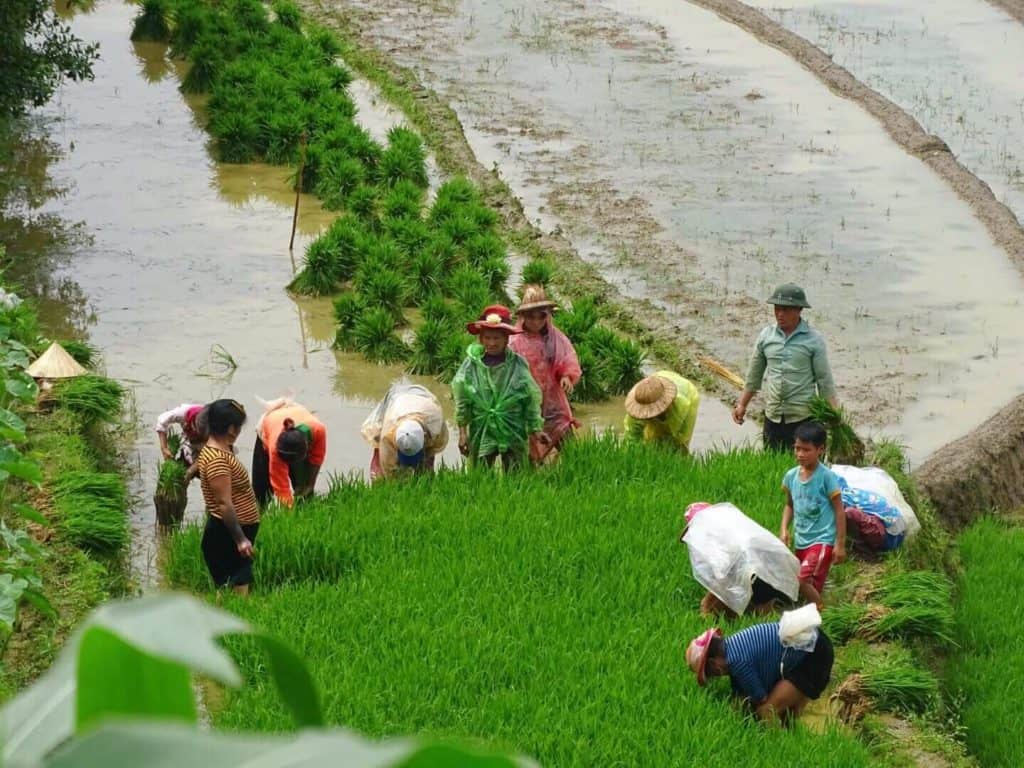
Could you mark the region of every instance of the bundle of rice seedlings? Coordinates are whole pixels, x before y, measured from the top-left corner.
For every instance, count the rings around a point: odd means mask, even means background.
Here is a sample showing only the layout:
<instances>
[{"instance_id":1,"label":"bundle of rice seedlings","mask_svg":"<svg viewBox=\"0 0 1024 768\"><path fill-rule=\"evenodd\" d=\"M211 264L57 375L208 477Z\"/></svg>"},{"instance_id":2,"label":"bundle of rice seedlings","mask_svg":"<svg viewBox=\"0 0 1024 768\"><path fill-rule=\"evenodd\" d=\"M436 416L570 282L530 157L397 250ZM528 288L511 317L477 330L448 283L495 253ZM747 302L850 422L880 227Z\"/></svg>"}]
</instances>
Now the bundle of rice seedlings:
<instances>
[{"instance_id":1,"label":"bundle of rice seedlings","mask_svg":"<svg viewBox=\"0 0 1024 768\"><path fill-rule=\"evenodd\" d=\"M620 337L613 333L614 343L602 352L598 362L601 377L604 381L607 392L611 395L617 395L626 394L636 382L643 378L643 366L646 360L646 356L642 348L632 340Z\"/></svg>"},{"instance_id":2,"label":"bundle of rice seedlings","mask_svg":"<svg viewBox=\"0 0 1024 768\"><path fill-rule=\"evenodd\" d=\"M426 319L417 330L412 348L412 355L408 369L411 373L419 375L434 375L440 373L443 368L442 361L445 342L452 336L451 325L443 320L433 319Z\"/></svg>"},{"instance_id":3,"label":"bundle of rice seedlings","mask_svg":"<svg viewBox=\"0 0 1024 768\"><path fill-rule=\"evenodd\" d=\"M451 272L445 283L445 293L453 299L460 309L460 316L468 321L476 318L479 314L490 302L491 292L486 280L478 271L467 265L464 265Z\"/></svg>"},{"instance_id":4,"label":"bundle of rice seedlings","mask_svg":"<svg viewBox=\"0 0 1024 768\"><path fill-rule=\"evenodd\" d=\"M834 643L844 643L856 635L867 612L867 608L864 604L850 603L840 605L830 606L822 614L823 627L826 633Z\"/></svg>"},{"instance_id":5,"label":"bundle of rice seedlings","mask_svg":"<svg viewBox=\"0 0 1024 768\"><path fill-rule=\"evenodd\" d=\"M400 180L394 184L384 197L382 201L382 213L388 220L401 219L419 219L422 207L423 197L423 191L410 181L406 180Z\"/></svg>"},{"instance_id":6,"label":"bundle of rice seedlings","mask_svg":"<svg viewBox=\"0 0 1024 768\"><path fill-rule=\"evenodd\" d=\"M446 219L440 224L441 232L451 240L456 246L463 246L471 239L480 233L476 221L470 216L460 211L454 215Z\"/></svg>"},{"instance_id":7,"label":"bundle of rice seedlings","mask_svg":"<svg viewBox=\"0 0 1024 768\"><path fill-rule=\"evenodd\" d=\"M863 441L858 437L848 421L848 417L844 409L832 406L827 400L821 397L814 397L810 403L811 418L824 426L828 434L828 457L831 463L859 465L863 463L865 448Z\"/></svg>"},{"instance_id":8,"label":"bundle of rice seedlings","mask_svg":"<svg viewBox=\"0 0 1024 768\"><path fill-rule=\"evenodd\" d=\"M554 274L554 266L550 261L540 258L535 258L523 266L522 275L522 285L539 284L546 288L549 286Z\"/></svg>"},{"instance_id":9,"label":"bundle of rice seedlings","mask_svg":"<svg viewBox=\"0 0 1024 768\"><path fill-rule=\"evenodd\" d=\"M348 291L338 296L334 301L334 315L338 326L335 341L335 346L340 349L349 350L355 350L354 329L356 324L366 310L366 305L361 295L354 291Z\"/></svg>"},{"instance_id":10,"label":"bundle of rice seedlings","mask_svg":"<svg viewBox=\"0 0 1024 768\"><path fill-rule=\"evenodd\" d=\"M894 650L883 659L860 672L861 684L879 710L909 713L923 713L932 709L938 704L940 695L938 680L927 668L917 662L909 652L903 649Z\"/></svg>"},{"instance_id":11,"label":"bundle of rice seedlings","mask_svg":"<svg viewBox=\"0 0 1024 768\"><path fill-rule=\"evenodd\" d=\"M54 485L54 501L60 527L76 545L107 552L114 551L125 545L128 539L128 523L126 513L127 499L123 481L118 474L77 471L62 476Z\"/></svg>"},{"instance_id":12,"label":"bundle of rice seedlings","mask_svg":"<svg viewBox=\"0 0 1024 768\"><path fill-rule=\"evenodd\" d=\"M598 360L589 346L579 345L576 349L582 373L580 378L573 390L570 397L573 402L596 402L607 398L608 393L598 371Z\"/></svg>"},{"instance_id":13,"label":"bundle of rice seedlings","mask_svg":"<svg viewBox=\"0 0 1024 768\"><path fill-rule=\"evenodd\" d=\"M299 8L289 0L275 0L272 5L272 9L277 23L285 27L294 31L300 31L302 18Z\"/></svg>"},{"instance_id":14,"label":"bundle of rice seedlings","mask_svg":"<svg viewBox=\"0 0 1024 768\"><path fill-rule=\"evenodd\" d=\"M221 161L227 163L247 163L258 157L261 139L259 121L250 111L233 111L219 114L211 122L209 128L215 139Z\"/></svg>"},{"instance_id":15,"label":"bundle of rice seedlings","mask_svg":"<svg viewBox=\"0 0 1024 768\"><path fill-rule=\"evenodd\" d=\"M493 234L476 234L469 238L463 246L463 251L468 262L472 265L481 268L487 263L499 261L504 262L507 258L507 252L504 243L501 238Z\"/></svg>"},{"instance_id":16,"label":"bundle of rice seedlings","mask_svg":"<svg viewBox=\"0 0 1024 768\"><path fill-rule=\"evenodd\" d=\"M956 645L954 637L955 624L952 605L943 606L927 605L907 605L893 609L883 608L869 611L866 618L866 624L862 633L867 639L929 637L951 647Z\"/></svg>"},{"instance_id":17,"label":"bundle of rice seedlings","mask_svg":"<svg viewBox=\"0 0 1024 768\"><path fill-rule=\"evenodd\" d=\"M425 222L416 216L400 218L390 217L385 220L385 231L404 253L407 258L412 258L423 252L429 252L444 264L444 257L434 249L428 248L431 238L431 230Z\"/></svg>"},{"instance_id":18,"label":"bundle of rice seedlings","mask_svg":"<svg viewBox=\"0 0 1024 768\"><path fill-rule=\"evenodd\" d=\"M204 33L210 30L212 25L211 15L205 7L195 1L176 2L173 11L173 29L170 36L171 52L173 56L181 58L186 56Z\"/></svg>"},{"instance_id":19,"label":"bundle of rice seedlings","mask_svg":"<svg viewBox=\"0 0 1024 768\"><path fill-rule=\"evenodd\" d=\"M223 51L216 38L212 36L203 35L193 46L189 53L191 64L188 72L181 82L181 90L185 93L205 93L210 91L218 75L225 63Z\"/></svg>"},{"instance_id":20,"label":"bundle of rice seedlings","mask_svg":"<svg viewBox=\"0 0 1024 768\"><path fill-rule=\"evenodd\" d=\"M403 180L411 183L422 190L428 186L425 152L421 138L412 130L397 125L388 132L388 145L381 156L378 171L381 182L392 186Z\"/></svg>"},{"instance_id":21,"label":"bundle of rice seedlings","mask_svg":"<svg viewBox=\"0 0 1024 768\"><path fill-rule=\"evenodd\" d=\"M332 254L338 279L343 281L352 279L364 259L372 250L373 236L368 233L364 225L355 217L346 215L337 219L321 237Z\"/></svg>"},{"instance_id":22,"label":"bundle of rice seedlings","mask_svg":"<svg viewBox=\"0 0 1024 768\"><path fill-rule=\"evenodd\" d=\"M503 257L491 258L480 264L478 268L487 284L492 296L504 298L505 284L509 277L510 273L510 268L507 260Z\"/></svg>"},{"instance_id":23,"label":"bundle of rice seedlings","mask_svg":"<svg viewBox=\"0 0 1024 768\"><path fill-rule=\"evenodd\" d=\"M467 348L477 340L471 336L464 330L455 329L444 342L439 353L438 364L439 370L437 376L442 382L451 382L465 358Z\"/></svg>"},{"instance_id":24,"label":"bundle of rice seedlings","mask_svg":"<svg viewBox=\"0 0 1024 768\"><path fill-rule=\"evenodd\" d=\"M411 271L412 287L412 299L419 304L439 294L444 276L444 264L438 256L428 251L421 251L413 258Z\"/></svg>"},{"instance_id":25,"label":"bundle of rice seedlings","mask_svg":"<svg viewBox=\"0 0 1024 768\"><path fill-rule=\"evenodd\" d=\"M158 469L157 487L153 498L156 511L157 522L161 525L167 527L180 525L183 518L187 500L186 468L179 460L171 459L162 462Z\"/></svg>"},{"instance_id":26,"label":"bundle of rice seedlings","mask_svg":"<svg viewBox=\"0 0 1024 768\"><path fill-rule=\"evenodd\" d=\"M80 496L91 496L104 499L121 509L125 508L127 501L127 493L122 479L117 473L103 473L87 471L73 471L62 474L54 483L53 492L54 498L58 500Z\"/></svg>"},{"instance_id":27,"label":"bundle of rice seedlings","mask_svg":"<svg viewBox=\"0 0 1024 768\"><path fill-rule=\"evenodd\" d=\"M365 252L355 273L355 282L357 287L377 273L383 271L397 272L404 275L408 268L408 260L403 252L396 243L385 237L368 237L365 241Z\"/></svg>"},{"instance_id":28,"label":"bundle of rice seedlings","mask_svg":"<svg viewBox=\"0 0 1024 768\"><path fill-rule=\"evenodd\" d=\"M322 160L314 193L321 199L323 206L329 210L340 210L345 207L349 196L356 188L363 186L366 179L365 168L359 160L349 157L338 151L332 151Z\"/></svg>"},{"instance_id":29,"label":"bundle of rice seedlings","mask_svg":"<svg viewBox=\"0 0 1024 768\"><path fill-rule=\"evenodd\" d=\"M267 116L262 127L263 139L262 143L266 146L265 155L266 161L273 164L284 164L292 162L297 156L301 136L304 126L302 119L294 110L286 106L281 109L275 111Z\"/></svg>"},{"instance_id":30,"label":"bundle of rice seedlings","mask_svg":"<svg viewBox=\"0 0 1024 768\"><path fill-rule=\"evenodd\" d=\"M877 598L885 605L892 608L916 605L929 605L935 607L943 607L952 603L952 583L945 577L937 572L920 570L894 574L881 582L876 589Z\"/></svg>"},{"instance_id":31,"label":"bundle of rice seedlings","mask_svg":"<svg viewBox=\"0 0 1024 768\"><path fill-rule=\"evenodd\" d=\"M317 53L321 61L325 63L333 63L341 53L342 47L336 36L328 30L322 27L316 26L309 31L308 40Z\"/></svg>"},{"instance_id":32,"label":"bundle of rice seedlings","mask_svg":"<svg viewBox=\"0 0 1024 768\"><path fill-rule=\"evenodd\" d=\"M131 41L144 41L165 42L169 40L171 35L171 28L169 20L169 6L167 0L143 0L140 11L135 19L131 36Z\"/></svg>"},{"instance_id":33,"label":"bundle of rice seedlings","mask_svg":"<svg viewBox=\"0 0 1024 768\"><path fill-rule=\"evenodd\" d=\"M569 338L576 345L581 344L589 332L597 324L599 317L596 302L593 297L583 296L574 300L571 308L561 311L554 316L556 324Z\"/></svg>"},{"instance_id":34,"label":"bundle of rice seedlings","mask_svg":"<svg viewBox=\"0 0 1024 768\"><path fill-rule=\"evenodd\" d=\"M366 275L364 279L359 281L358 289L368 307L387 312L392 319L392 324L404 324L404 308L408 304L410 292L410 286L405 276L400 273L389 270L380 270Z\"/></svg>"},{"instance_id":35,"label":"bundle of rice seedlings","mask_svg":"<svg viewBox=\"0 0 1024 768\"><path fill-rule=\"evenodd\" d=\"M372 229L376 229L380 223L380 204L377 188L367 184L360 184L350 192L346 201L346 206L349 211Z\"/></svg>"},{"instance_id":36,"label":"bundle of rice seedlings","mask_svg":"<svg viewBox=\"0 0 1024 768\"><path fill-rule=\"evenodd\" d=\"M229 0L225 8L226 14L242 29L250 32L261 33L267 32L269 28L269 22L265 8L259 0Z\"/></svg>"},{"instance_id":37,"label":"bundle of rice seedlings","mask_svg":"<svg viewBox=\"0 0 1024 768\"><path fill-rule=\"evenodd\" d=\"M320 237L308 245L304 257L304 268L289 285L289 289L302 295L319 296L331 294L336 289L339 278L339 271L331 241L326 237Z\"/></svg>"},{"instance_id":38,"label":"bundle of rice seedlings","mask_svg":"<svg viewBox=\"0 0 1024 768\"><path fill-rule=\"evenodd\" d=\"M478 230L482 233L489 233L493 231L499 220L498 214L489 206L482 204L477 204L469 207L469 215L474 221Z\"/></svg>"},{"instance_id":39,"label":"bundle of rice seedlings","mask_svg":"<svg viewBox=\"0 0 1024 768\"><path fill-rule=\"evenodd\" d=\"M67 339L59 342L61 345L78 363L87 368L92 368L98 357L98 350L90 344L84 341Z\"/></svg>"},{"instance_id":40,"label":"bundle of rice seedlings","mask_svg":"<svg viewBox=\"0 0 1024 768\"><path fill-rule=\"evenodd\" d=\"M425 321L432 320L454 327L456 323L456 311L445 299L442 294L436 293L429 296L422 301L420 305L421 315Z\"/></svg>"},{"instance_id":41,"label":"bundle of rice seedlings","mask_svg":"<svg viewBox=\"0 0 1024 768\"><path fill-rule=\"evenodd\" d=\"M431 214L434 219L444 218L443 213L451 210L455 207L463 206L479 202L480 198L478 189L471 181L464 177L458 176L443 183L438 190L435 205L438 215Z\"/></svg>"},{"instance_id":42,"label":"bundle of rice seedlings","mask_svg":"<svg viewBox=\"0 0 1024 768\"><path fill-rule=\"evenodd\" d=\"M462 264L462 257L459 249L453 241L442 232L434 232L431 236L429 240L425 245L425 249L439 257L445 265L446 269L453 270Z\"/></svg>"},{"instance_id":43,"label":"bundle of rice seedlings","mask_svg":"<svg viewBox=\"0 0 1024 768\"><path fill-rule=\"evenodd\" d=\"M353 340L355 349L367 359L374 362L389 363L400 362L409 356L409 348L395 333L395 321L393 315L385 308L375 307L366 311L357 321L353 330Z\"/></svg>"},{"instance_id":44,"label":"bundle of rice seedlings","mask_svg":"<svg viewBox=\"0 0 1024 768\"><path fill-rule=\"evenodd\" d=\"M96 375L88 375L74 378L59 383L54 389L54 398L58 406L78 414L84 425L89 426L98 423L108 423L113 424L119 421L124 390L118 382Z\"/></svg>"}]
</instances>

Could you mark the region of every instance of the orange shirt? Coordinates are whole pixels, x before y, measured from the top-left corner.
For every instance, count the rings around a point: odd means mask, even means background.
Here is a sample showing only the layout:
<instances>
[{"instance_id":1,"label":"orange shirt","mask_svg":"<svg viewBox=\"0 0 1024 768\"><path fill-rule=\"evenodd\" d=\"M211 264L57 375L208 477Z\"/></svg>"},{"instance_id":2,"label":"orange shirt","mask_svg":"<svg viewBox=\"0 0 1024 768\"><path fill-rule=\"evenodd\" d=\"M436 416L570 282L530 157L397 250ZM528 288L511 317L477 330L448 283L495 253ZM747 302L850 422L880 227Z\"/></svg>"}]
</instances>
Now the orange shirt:
<instances>
[{"instance_id":1,"label":"orange shirt","mask_svg":"<svg viewBox=\"0 0 1024 768\"><path fill-rule=\"evenodd\" d=\"M310 430L312 437L306 460L309 465L320 467L325 460L327 444L326 439L327 433L326 428L304 405L292 404L271 411L264 416L260 428L260 438L269 455L269 472L270 484L275 496L285 505L291 506L293 502L293 494L290 481L288 464L279 458L276 451L277 440L284 431L284 422L289 419L293 421L295 426L306 425Z\"/></svg>"}]
</instances>

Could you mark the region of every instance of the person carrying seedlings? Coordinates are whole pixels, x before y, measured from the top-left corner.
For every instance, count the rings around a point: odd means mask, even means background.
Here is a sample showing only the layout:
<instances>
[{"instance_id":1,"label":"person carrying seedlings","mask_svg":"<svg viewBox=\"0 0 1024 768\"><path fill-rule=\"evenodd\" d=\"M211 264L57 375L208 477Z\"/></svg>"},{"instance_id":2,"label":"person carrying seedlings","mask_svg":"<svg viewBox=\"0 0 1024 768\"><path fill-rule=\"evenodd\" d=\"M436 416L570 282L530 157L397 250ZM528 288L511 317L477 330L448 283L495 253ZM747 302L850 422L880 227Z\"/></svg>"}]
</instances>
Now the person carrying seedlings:
<instances>
[{"instance_id":1,"label":"person carrying seedlings","mask_svg":"<svg viewBox=\"0 0 1024 768\"><path fill-rule=\"evenodd\" d=\"M528 362L508 348L509 337L520 332L511 322L510 311L502 305L492 305L485 308L478 320L467 324L467 330L480 339L468 347L466 355L452 382L459 436L459 449L470 465L480 462L506 469L522 465L527 459L530 439L546 442L541 406L542 394L530 373Z\"/></svg>"},{"instance_id":2,"label":"person carrying seedlings","mask_svg":"<svg viewBox=\"0 0 1024 768\"><path fill-rule=\"evenodd\" d=\"M710 628L691 641L686 650L686 662L696 676L698 685L705 686L708 677L729 676L734 695L742 698L760 721L788 724L798 717L808 702L820 698L830 680L834 657L831 641L820 628L815 629L809 651L784 645L780 635L780 622L753 625L727 638L716 628Z\"/></svg>"},{"instance_id":3,"label":"person carrying seedlings","mask_svg":"<svg viewBox=\"0 0 1024 768\"><path fill-rule=\"evenodd\" d=\"M846 555L846 516L841 497L839 477L821 462L827 438L825 429L817 422L807 422L796 426L794 451L798 465L788 471L783 478L782 487L786 495L779 537L788 546L793 542L797 558L800 562L800 595L809 602L822 606L821 597L831 564L844 562Z\"/></svg>"},{"instance_id":4,"label":"person carrying seedlings","mask_svg":"<svg viewBox=\"0 0 1024 768\"><path fill-rule=\"evenodd\" d=\"M576 351L567 336L552 324L551 317L557 305L547 298L543 285L525 285L522 302L516 311L519 333L509 340L510 349L527 360L532 376L542 392L542 413L544 420L544 433L548 439L545 444L534 443L531 448L535 462L550 456L554 456L565 437L582 425L574 418L568 397L582 374Z\"/></svg>"},{"instance_id":5,"label":"person carrying seedlings","mask_svg":"<svg viewBox=\"0 0 1024 768\"><path fill-rule=\"evenodd\" d=\"M733 420L738 424L744 424L747 408L754 395L764 386L764 416L763 439L766 450L792 451L794 432L798 425L810 419L810 404L815 395L825 398L833 407L837 406L835 387L827 356L826 344L821 334L811 328L801 316L803 309L810 307L803 289L795 284L781 284L766 301L774 306L775 324L764 327L758 336L748 369L743 392L733 410Z\"/></svg>"},{"instance_id":6,"label":"person carrying seedlings","mask_svg":"<svg viewBox=\"0 0 1024 768\"><path fill-rule=\"evenodd\" d=\"M677 373L665 370L644 378L634 386L626 396L625 407L627 414L624 425L626 440L642 440L646 442L664 442L688 453L697 417L700 395L695 385Z\"/></svg>"},{"instance_id":7,"label":"person carrying seedlings","mask_svg":"<svg viewBox=\"0 0 1024 768\"><path fill-rule=\"evenodd\" d=\"M307 498L312 496L320 469L326 457L327 441L327 428L306 408L288 398L280 398L267 404L267 409L257 426L257 435L253 453L252 466L253 489L261 506L266 506L273 496L285 506L292 506L295 498Z\"/></svg>"},{"instance_id":8,"label":"person carrying seedlings","mask_svg":"<svg viewBox=\"0 0 1024 768\"><path fill-rule=\"evenodd\" d=\"M235 455L234 445L246 420L245 408L235 400L220 399L208 406L208 438L197 459L203 497L208 516L201 543L203 556L213 581L218 588L229 586L242 595L247 594L252 580L253 545L258 532L260 517L258 504L247 472Z\"/></svg>"},{"instance_id":9,"label":"person carrying seedlings","mask_svg":"<svg viewBox=\"0 0 1024 768\"><path fill-rule=\"evenodd\" d=\"M180 459L188 468L193 465L207 438L207 410L205 405L185 403L158 415L155 430L157 434L162 455L165 460ZM168 438L168 431L172 425L177 425L182 431L182 440L176 455L172 454Z\"/></svg>"},{"instance_id":10,"label":"person carrying seedlings","mask_svg":"<svg viewBox=\"0 0 1024 768\"><path fill-rule=\"evenodd\" d=\"M730 618L749 612L760 614L772 612L778 607L794 603L798 597L800 563L778 537L759 525L730 503L709 504L704 502L689 504L685 512L686 526L680 541L686 544L694 577L707 591L700 605L701 616L726 616Z\"/></svg>"},{"instance_id":11,"label":"person carrying seedlings","mask_svg":"<svg viewBox=\"0 0 1024 768\"><path fill-rule=\"evenodd\" d=\"M362 436L373 448L370 469L372 479L384 478L401 471L434 472L435 457L444 450L449 438L448 429L441 406L436 397L423 386L403 381L392 383L383 400L379 402L364 422L361 429Z\"/></svg>"}]
</instances>

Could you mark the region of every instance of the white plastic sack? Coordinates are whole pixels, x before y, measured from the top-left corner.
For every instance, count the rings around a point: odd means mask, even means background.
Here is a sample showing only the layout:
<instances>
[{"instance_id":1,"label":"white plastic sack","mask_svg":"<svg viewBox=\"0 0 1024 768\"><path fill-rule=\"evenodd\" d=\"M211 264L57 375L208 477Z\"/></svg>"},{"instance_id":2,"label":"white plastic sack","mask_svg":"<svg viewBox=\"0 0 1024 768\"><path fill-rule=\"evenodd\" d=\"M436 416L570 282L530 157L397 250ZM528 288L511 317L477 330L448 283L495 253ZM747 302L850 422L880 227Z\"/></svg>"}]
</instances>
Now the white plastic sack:
<instances>
[{"instance_id":1,"label":"white plastic sack","mask_svg":"<svg viewBox=\"0 0 1024 768\"><path fill-rule=\"evenodd\" d=\"M683 540L687 545L694 578L738 615L745 611L752 597L751 581L755 575L795 601L798 595L799 561L779 538L749 518L731 503L718 503L699 511L688 526Z\"/></svg>"},{"instance_id":2,"label":"white plastic sack","mask_svg":"<svg viewBox=\"0 0 1024 768\"><path fill-rule=\"evenodd\" d=\"M422 416L424 429L432 436L440 435L445 425L443 412L435 396L426 387L403 380L392 384L387 393L364 421L361 428L361 436L372 446L377 448L381 435L387 434L396 427L398 422L412 415Z\"/></svg>"},{"instance_id":3,"label":"white plastic sack","mask_svg":"<svg viewBox=\"0 0 1024 768\"><path fill-rule=\"evenodd\" d=\"M851 487L879 494L890 504L899 510L906 523L906 537L916 536L921 527L914 511L902 494L895 480L886 472L880 468L874 467L861 468L845 465L834 465L830 468L838 475L844 478Z\"/></svg>"},{"instance_id":4,"label":"white plastic sack","mask_svg":"<svg viewBox=\"0 0 1024 768\"><path fill-rule=\"evenodd\" d=\"M821 625L822 621L818 608L814 603L808 603L800 608L782 613L779 625L779 639L783 646L809 652L813 650L818 638L818 629Z\"/></svg>"}]
</instances>

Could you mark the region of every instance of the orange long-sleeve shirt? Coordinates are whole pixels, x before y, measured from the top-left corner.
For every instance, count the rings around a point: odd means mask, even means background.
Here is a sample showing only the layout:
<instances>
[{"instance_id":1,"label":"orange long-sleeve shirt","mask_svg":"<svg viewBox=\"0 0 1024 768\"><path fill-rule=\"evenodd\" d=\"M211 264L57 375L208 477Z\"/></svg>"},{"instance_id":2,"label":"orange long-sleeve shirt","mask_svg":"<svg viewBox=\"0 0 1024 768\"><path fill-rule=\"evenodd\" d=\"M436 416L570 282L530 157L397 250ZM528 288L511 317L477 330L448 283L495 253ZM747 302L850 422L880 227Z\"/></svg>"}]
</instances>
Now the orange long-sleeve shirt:
<instances>
[{"instance_id":1,"label":"orange long-sleeve shirt","mask_svg":"<svg viewBox=\"0 0 1024 768\"><path fill-rule=\"evenodd\" d=\"M327 429L304 405L292 404L269 412L263 417L260 429L260 437L269 455L269 475L271 488L279 501L288 506L292 506L294 498L289 475L289 465L279 458L276 451L277 440L284 430L285 420L292 420L295 426L305 425L311 430L312 438L306 460L309 465L320 467L325 460L327 445Z\"/></svg>"}]
</instances>

